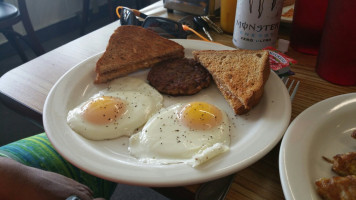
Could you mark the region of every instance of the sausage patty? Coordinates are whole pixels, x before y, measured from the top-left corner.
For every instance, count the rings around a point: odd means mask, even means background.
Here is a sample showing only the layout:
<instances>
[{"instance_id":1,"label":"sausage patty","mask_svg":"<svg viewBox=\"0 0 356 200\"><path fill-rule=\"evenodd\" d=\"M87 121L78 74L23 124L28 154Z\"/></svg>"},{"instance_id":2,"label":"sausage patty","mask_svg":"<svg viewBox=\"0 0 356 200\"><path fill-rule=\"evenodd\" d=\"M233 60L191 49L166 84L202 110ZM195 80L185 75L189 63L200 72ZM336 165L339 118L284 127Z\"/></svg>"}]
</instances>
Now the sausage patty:
<instances>
[{"instance_id":1,"label":"sausage patty","mask_svg":"<svg viewBox=\"0 0 356 200\"><path fill-rule=\"evenodd\" d=\"M208 87L212 79L210 73L202 66L198 62L193 59L184 58L182 59L178 59L166 61L152 67L148 74L147 79L152 86L162 93L172 95L190 95L194 94L198 92L204 88Z\"/></svg>"}]
</instances>

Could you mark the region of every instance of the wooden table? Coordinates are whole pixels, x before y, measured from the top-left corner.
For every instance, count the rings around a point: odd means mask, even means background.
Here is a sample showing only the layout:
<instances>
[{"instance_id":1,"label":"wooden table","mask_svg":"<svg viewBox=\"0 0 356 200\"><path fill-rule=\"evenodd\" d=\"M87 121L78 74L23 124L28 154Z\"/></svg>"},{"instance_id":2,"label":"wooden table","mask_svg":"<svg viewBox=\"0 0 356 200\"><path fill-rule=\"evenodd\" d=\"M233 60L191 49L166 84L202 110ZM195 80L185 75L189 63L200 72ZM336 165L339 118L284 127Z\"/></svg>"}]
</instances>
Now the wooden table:
<instances>
[{"instance_id":1,"label":"wooden table","mask_svg":"<svg viewBox=\"0 0 356 200\"><path fill-rule=\"evenodd\" d=\"M9 104L19 111L24 111L23 108L31 109L23 112L41 123L41 115L46 97L50 89L63 74L77 64L91 56L105 50L109 38L115 29L119 26L119 22L117 21L104 27L66 44L10 71L0 78L0 91L3 97L6 97ZM284 199L284 197L279 176L278 165L279 143L273 150L260 160L252 165L238 172L226 199L230 200L237 199L241 200L246 199ZM301 83L292 105L292 120L307 108L318 102L333 96L354 92L356 92L356 86L348 87L335 85L321 79L315 72L316 56L304 55L289 48L287 55L297 60L298 64L294 65L291 70L295 72L293 78L301 81ZM174 199L193 199L195 191L200 185L192 185L178 188L154 188L158 191ZM162 0L143 9L142 12L146 14L166 17L177 20L184 15L181 13L169 13L162 7ZM234 47L232 43L232 35L218 35L211 31L212 35L216 42L229 46ZM280 38L289 39L290 24L282 24L280 30ZM19 104L14 104L14 100ZM24 106L19 109L19 105Z\"/></svg>"}]
</instances>

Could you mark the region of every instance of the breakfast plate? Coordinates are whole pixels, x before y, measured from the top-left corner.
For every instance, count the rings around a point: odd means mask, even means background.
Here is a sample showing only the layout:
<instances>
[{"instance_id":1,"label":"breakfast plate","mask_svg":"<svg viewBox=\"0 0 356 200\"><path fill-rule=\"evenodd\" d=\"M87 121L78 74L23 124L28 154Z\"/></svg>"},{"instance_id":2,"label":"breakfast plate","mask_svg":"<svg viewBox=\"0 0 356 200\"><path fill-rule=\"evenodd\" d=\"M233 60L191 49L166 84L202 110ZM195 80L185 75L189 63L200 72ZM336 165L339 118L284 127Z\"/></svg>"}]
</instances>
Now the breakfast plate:
<instances>
[{"instance_id":1,"label":"breakfast plate","mask_svg":"<svg viewBox=\"0 0 356 200\"><path fill-rule=\"evenodd\" d=\"M235 116L232 110L221 94L214 83L207 88L194 95L175 97L164 95L163 106L167 107L173 104L195 101L203 101L213 104L227 113L231 123L231 139L230 150L197 167L184 164L154 164L142 163L128 153L128 137L121 137L117 139L101 141L95 141L89 140L72 131L66 122L68 111L85 101L91 96L107 86L103 84L99 85L93 83L95 76L94 70L96 62L102 53L100 53L78 64L66 73L58 80L49 93L45 102L43 114L44 127L49 139L57 151L67 160L84 171L102 178L117 182L129 184L149 186L178 186L199 183L219 178L231 174L251 165L270 151L281 139L289 123L291 115L291 106L290 97L283 83L275 73L271 72L268 81L266 82L264 95L259 104L247 114L240 116ZM193 40L183 40L177 39L176 42L184 46L186 57L192 57L192 50L228 50L233 48L215 43ZM142 70L129 75L146 81L148 70Z\"/></svg>"},{"instance_id":2,"label":"breakfast plate","mask_svg":"<svg viewBox=\"0 0 356 200\"><path fill-rule=\"evenodd\" d=\"M331 169L331 164L322 159L322 156L329 158L339 154L355 151L356 140L351 137L351 133L356 130L356 93L351 93L330 98L320 102L310 107L304 111L291 123L286 132L281 144L279 158L279 165L281 181L284 194L287 199L321 199L318 195L316 191L315 181L320 178L330 178L336 175Z\"/></svg>"}]
</instances>

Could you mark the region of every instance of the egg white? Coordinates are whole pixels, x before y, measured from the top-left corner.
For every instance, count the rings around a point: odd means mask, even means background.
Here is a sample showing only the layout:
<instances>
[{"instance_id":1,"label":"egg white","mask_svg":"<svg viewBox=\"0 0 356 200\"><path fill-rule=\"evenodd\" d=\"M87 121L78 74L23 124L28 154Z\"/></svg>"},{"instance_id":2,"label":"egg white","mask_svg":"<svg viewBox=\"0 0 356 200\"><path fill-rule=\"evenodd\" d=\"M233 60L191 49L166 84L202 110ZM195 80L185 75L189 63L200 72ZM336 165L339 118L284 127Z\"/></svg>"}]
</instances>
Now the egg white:
<instances>
[{"instance_id":1,"label":"egg white","mask_svg":"<svg viewBox=\"0 0 356 200\"><path fill-rule=\"evenodd\" d=\"M122 136L129 136L135 132L146 123L148 119L162 107L163 98L161 94L142 80L136 78L127 77L113 80L106 89L100 91L85 102L84 102L75 108L69 111L67 117L67 124L77 133L88 139L95 140L113 139ZM90 102L101 96L107 96L119 98L126 104L127 111L121 116L109 124L101 125L93 124L87 121L83 117L83 106L89 102Z\"/></svg>"},{"instance_id":2,"label":"egg white","mask_svg":"<svg viewBox=\"0 0 356 200\"><path fill-rule=\"evenodd\" d=\"M229 120L225 112L222 113L222 123L214 128L207 130L193 130L185 126L179 122L178 114L184 105L180 104L176 104L167 108L163 108L150 119L142 129L143 130L131 136L129 140L129 151L131 155L137 158L142 162L159 164L185 163L195 167L224 152L229 150L230 140L230 131Z\"/></svg>"}]
</instances>

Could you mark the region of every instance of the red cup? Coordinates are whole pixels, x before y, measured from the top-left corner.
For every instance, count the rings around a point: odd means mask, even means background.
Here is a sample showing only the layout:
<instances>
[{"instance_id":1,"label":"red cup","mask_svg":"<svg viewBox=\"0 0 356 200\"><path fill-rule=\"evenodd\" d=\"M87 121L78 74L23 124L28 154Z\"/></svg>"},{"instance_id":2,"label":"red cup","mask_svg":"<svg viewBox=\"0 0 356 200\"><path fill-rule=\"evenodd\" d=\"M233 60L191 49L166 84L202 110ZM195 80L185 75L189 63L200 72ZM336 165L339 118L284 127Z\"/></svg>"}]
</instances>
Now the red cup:
<instances>
[{"instance_id":1,"label":"red cup","mask_svg":"<svg viewBox=\"0 0 356 200\"><path fill-rule=\"evenodd\" d=\"M317 60L316 72L318 73L320 77L330 82L341 85L356 85L356 10L355 12L356 4L356 0L329 0L329 4L326 16L324 29L321 42L319 53Z\"/></svg>"},{"instance_id":2,"label":"red cup","mask_svg":"<svg viewBox=\"0 0 356 200\"><path fill-rule=\"evenodd\" d=\"M290 44L292 48L299 52L313 55L317 55L320 44L325 17L327 6L328 0L296 0L295 2L293 19L290 40Z\"/></svg>"}]
</instances>

